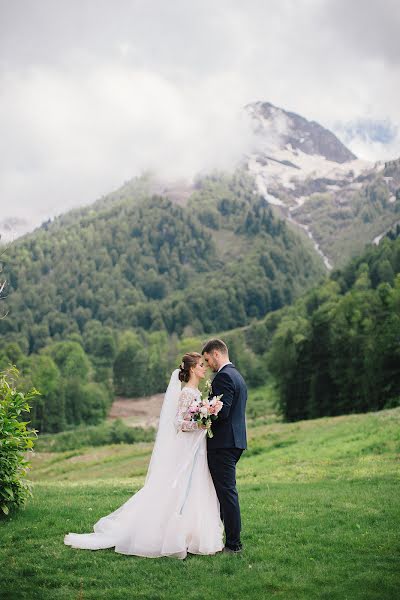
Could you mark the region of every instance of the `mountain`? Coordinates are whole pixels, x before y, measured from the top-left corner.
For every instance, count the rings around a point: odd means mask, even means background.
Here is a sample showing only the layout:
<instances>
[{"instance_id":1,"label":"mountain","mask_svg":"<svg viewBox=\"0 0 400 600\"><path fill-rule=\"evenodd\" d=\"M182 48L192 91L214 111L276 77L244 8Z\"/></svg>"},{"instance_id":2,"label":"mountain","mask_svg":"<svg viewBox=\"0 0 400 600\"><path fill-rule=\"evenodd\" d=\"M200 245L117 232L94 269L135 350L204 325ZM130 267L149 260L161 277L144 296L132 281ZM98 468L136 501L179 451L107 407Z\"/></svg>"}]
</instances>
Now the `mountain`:
<instances>
[{"instance_id":1,"label":"mountain","mask_svg":"<svg viewBox=\"0 0 400 600\"><path fill-rule=\"evenodd\" d=\"M400 217L400 161L382 162L373 163L359 159L345 147L335 135L314 121L309 121L294 113L286 111L267 102L256 102L247 105L246 109L252 120L256 141L254 149L245 159L248 170L255 176L258 189L268 203L276 207L279 213L295 226L303 230L314 243L315 248L323 257L327 267L340 266L353 256L362 252L365 245L394 225Z\"/></svg>"},{"instance_id":2,"label":"mountain","mask_svg":"<svg viewBox=\"0 0 400 600\"><path fill-rule=\"evenodd\" d=\"M230 346L232 357L251 386L272 385L271 372L279 384L281 408L288 419L382 408L389 389L391 403L398 395L399 280L394 278L400 270L399 228L344 269L335 270L329 279L311 244L274 215L271 207L254 191L254 180L245 172L238 171L232 175L214 173L196 180L193 192L184 200L182 186L171 186L168 192L174 200L146 192L156 184L149 178L138 178L90 207L67 213L16 241L2 257L8 289L3 305L8 317L0 320L0 368L10 361L21 366L26 380L45 392L33 415L42 430L57 431L85 420L96 422L103 416L111 394L120 386L130 386L119 393L136 395L151 394L163 389L164 378L185 350L199 348L207 335L219 332ZM397 162L385 167L385 177L397 177Z\"/></svg>"},{"instance_id":3,"label":"mountain","mask_svg":"<svg viewBox=\"0 0 400 600\"><path fill-rule=\"evenodd\" d=\"M268 102L253 102L243 108L250 117L250 122L254 132L254 145L252 151L242 157L241 165L255 178L257 191L273 209L278 217L285 219L290 227L295 229L310 240L328 269L344 265L348 259L361 253L368 242L376 241L400 220L400 161L374 162L359 159L330 131L314 121L310 121L293 112L287 111ZM182 180L169 181L159 178L153 173L147 173L126 182L116 191L101 198L91 206L92 210L100 210L124 199L138 199L155 194L170 199L174 205L186 206L195 190L195 182ZM1 242L23 234L32 225L21 220L9 218L0 223ZM371 139L390 140L393 133L388 124L367 124L358 121L352 126L355 132L368 130ZM79 208L61 217L64 224L81 212ZM48 221L41 227L47 227Z\"/></svg>"},{"instance_id":4,"label":"mountain","mask_svg":"<svg viewBox=\"0 0 400 600\"><path fill-rule=\"evenodd\" d=\"M292 152L296 156L303 154L323 158L327 161L341 164L349 161L356 160L356 156L342 144L334 134L314 121L310 121L295 113L284 110L268 102L257 102L246 105L245 109L254 119L256 123L255 131L262 137L270 136L274 138L274 152ZM289 161L285 161L282 154L281 164L290 167L296 167ZM270 157L271 162L278 159ZM266 139L267 147L268 151L268 139Z\"/></svg>"},{"instance_id":5,"label":"mountain","mask_svg":"<svg viewBox=\"0 0 400 600\"><path fill-rule=\"evenodd\" d=\"M314 284L325 272L321 261L314 253L311 246L274 215L264 199L255 193L253 178L238 170L233 176L216 173L197 180L193 192L183 206L159 195L147 196L147 187L153 185L149 179L128 183L110 197L99 200L95 205L66 213L16 241L6 253L4 275L9 284L7 303L9 310L7 319L0 320L0 332L7 341L16 341L27 352L38 351L52 340L61 340L72 334L82 335L88 322L95 321L115 329L141 328L147 331L165 331L170 334L204 333L243 325L290 302Z\"/></svg>"},{"instance_id":6,"label":"mountain","mask_svg":"<svg viewBox=\"0 0 400 600\"><path fill-rule=\"evenodd\" d=\"M280 410L287 420L309 419L323 416L357 412L375 411L396 406L400 404L400 225L385 236L378 245L369 244L362 255L352 259L342 268L333 270L325 280L304 294L291 305L270 313L260 320L254 320L250 325L219 334L229 345L234 362L252 385L273 384ZM266 389L258 394L260 407Z\"/></svg>"}]
</instances>

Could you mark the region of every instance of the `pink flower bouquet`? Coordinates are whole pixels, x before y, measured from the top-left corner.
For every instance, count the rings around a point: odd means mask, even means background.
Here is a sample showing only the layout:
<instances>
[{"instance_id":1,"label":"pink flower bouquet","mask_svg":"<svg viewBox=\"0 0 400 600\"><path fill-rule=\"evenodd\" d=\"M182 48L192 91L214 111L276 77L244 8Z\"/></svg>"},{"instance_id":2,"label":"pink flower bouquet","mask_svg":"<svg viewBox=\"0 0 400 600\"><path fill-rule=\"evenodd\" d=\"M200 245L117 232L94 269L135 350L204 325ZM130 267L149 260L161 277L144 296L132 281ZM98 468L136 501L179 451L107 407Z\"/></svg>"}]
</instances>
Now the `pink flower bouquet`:
<instances>
[{"instance_id":1,"label":"pink flower bouquet","mask_svg":"<svg viewBox=\"0 0 400 600\"><path fill-rule=\"evenodd\" d=\"M207 427L207 434L209 438L213 437L211 426L212 421L218 419L218 414L223 407L223 403L221 400L222 394L209 399L202 399L193 401L188 408L188 415L191 421L196 422Z\"/></svg>"}]
</instances>

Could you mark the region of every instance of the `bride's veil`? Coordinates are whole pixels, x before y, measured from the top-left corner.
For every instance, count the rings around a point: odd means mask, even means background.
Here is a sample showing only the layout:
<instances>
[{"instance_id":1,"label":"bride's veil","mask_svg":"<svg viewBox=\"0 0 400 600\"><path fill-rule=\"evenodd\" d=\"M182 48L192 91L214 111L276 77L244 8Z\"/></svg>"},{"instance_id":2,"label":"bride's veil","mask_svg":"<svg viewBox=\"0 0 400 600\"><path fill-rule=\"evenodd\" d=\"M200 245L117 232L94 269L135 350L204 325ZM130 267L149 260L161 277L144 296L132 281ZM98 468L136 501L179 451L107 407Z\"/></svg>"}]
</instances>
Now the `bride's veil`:
<instances>
[{"instance_id":1,"label":"bride's veil","mask_svg":"<svg viewBox=\"0 0 400 600\"><path fill-rule=\"evenodd\" d=\"M175 420L178 408L179 397L181 390L181 383L179 379L179 369L175 369L172 374L163 401L156 438L151 457L145 481L145 485L149 484L156 479L158 483L168 475L173 468L176 446L177 432L175 426Z\"/></svg>"}]
</instances>

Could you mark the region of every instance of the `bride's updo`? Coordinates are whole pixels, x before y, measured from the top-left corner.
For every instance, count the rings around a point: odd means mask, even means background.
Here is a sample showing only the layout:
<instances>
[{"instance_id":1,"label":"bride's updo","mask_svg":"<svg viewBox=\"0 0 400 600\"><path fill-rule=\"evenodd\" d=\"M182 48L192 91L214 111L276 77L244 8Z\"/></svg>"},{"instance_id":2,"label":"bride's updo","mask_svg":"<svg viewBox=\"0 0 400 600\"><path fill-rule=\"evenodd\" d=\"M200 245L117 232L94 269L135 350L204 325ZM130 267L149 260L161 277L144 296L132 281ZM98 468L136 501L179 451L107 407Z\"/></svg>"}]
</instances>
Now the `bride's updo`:
<instances>
[{"instance_id":1,"label":"bride's updo","mask_svg":"<svg viewBox=\"0 0 400 600\"><path fill-rule=\"evenodd\" d=\"M181 363L179 367L179 374L178 376L180 381L184 382L188 382L190 377L190 369L196 366L199 361L202 357L202 355L196 352L189 352L184 355Z\"/></svg>"}]
</instances>

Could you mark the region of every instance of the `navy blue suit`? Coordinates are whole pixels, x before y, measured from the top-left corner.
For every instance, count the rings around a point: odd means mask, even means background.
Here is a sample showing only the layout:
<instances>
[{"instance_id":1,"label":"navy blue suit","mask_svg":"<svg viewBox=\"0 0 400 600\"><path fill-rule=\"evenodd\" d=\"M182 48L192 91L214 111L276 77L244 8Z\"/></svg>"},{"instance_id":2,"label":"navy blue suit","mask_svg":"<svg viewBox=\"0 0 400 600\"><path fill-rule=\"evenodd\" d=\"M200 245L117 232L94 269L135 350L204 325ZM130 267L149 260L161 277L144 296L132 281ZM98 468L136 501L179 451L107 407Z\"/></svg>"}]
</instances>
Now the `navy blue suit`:
<instances>
[{"instance_id":1,"label":"navy blue suit","mask_svg":"<svg viewBox=\"0 0 400 600\"><path fill-rule=\"evenodd\" d=\"M207 438L207 452L209 468L220 504L221 518L224 523L226 538L225 545L229 548L238 550L241 546L240 536L241 526L240 509L238 495L236 487L236 465L243 451L247 446L245 411L247 399L247 389L243 378L232 363L226 365L215 375L212 385L211 396L222 394L223 407L218 415L218 419L212 423L213 438Z\"/></svg>"}]
</instances>

